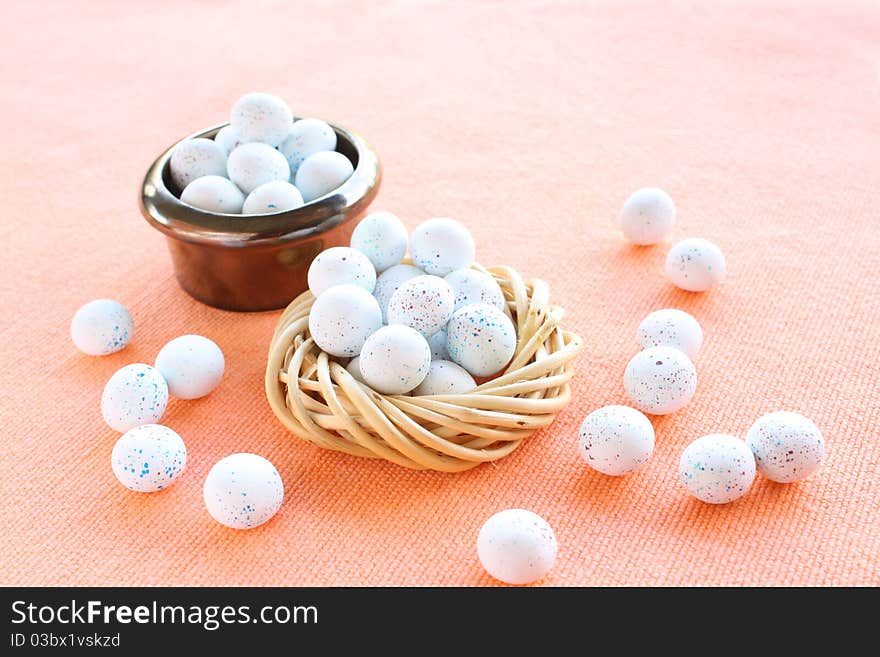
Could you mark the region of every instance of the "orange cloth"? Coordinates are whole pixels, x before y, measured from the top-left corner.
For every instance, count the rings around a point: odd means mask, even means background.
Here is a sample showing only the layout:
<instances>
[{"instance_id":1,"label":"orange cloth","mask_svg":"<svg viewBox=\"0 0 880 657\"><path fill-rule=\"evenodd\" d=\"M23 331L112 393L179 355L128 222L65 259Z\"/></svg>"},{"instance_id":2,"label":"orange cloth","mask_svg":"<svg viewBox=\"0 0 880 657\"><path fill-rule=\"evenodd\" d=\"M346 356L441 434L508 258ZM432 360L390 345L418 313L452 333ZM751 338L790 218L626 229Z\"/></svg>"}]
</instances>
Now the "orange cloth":
<instances>
[{"instance_id":1,"label":"orange cloth","mask_svg":"<svg viewBox=\"0 0 880 657\"><path fill-rule=\"evenodd\" d=\"M880 383L880 80L880 15L876 3L669 4L646 3L298 3L274 2L196 3L31 3L6 5L0 33L5 55L0 142L2 253L0 552L0 583L217 585L492 584L476 560L476 532L489 515L508 506L529 508L548 519L559 537L559 560L544 584L880 584ZM507 460L459 475L423 473L319 450L286 433L272 415L262 393L263 364L278 313L244 315L217 311L191 300L176 284L163 238L139 218L136 200L144 170L161 149L188 132L224 120L234 99L252 89L279 93L301 115L327 117L359 131L378 149L387 174L375 207L393 210L411 227L433 214L457 217L473 231L483 264L507 263L550 282L553 299L567 309L567 326L586 337L570 407ZM211 337L225 352L228 370L220 387L203 401L172 401L162 422L182 434L189 451L188 471L172 489L153 495L130 493L115 481L108 461L117 434L103 423L99 408L102 387L113 371L130 362L152 362L165 341L190 331ZM606 403L626 403L621 381L643 315L669 305L692 312L705 330L696 397L682 412L654 420L658 447L643 471L613 479L589 470L577 455L577 428L586 413ZM726 507L707 506L688 496L678 479L678 457L687 443L708 432L743 434L760 414L779 409L799 410L815 421L827 437L827 462L808 482L779 486L759 477L746 497ZM727 256L729 276L720 287L698 296L673 289L662 274L667 245L638 249L625 244L615 218L628 193L648 184L666 188L679 206L674 239L701 235L718 243ZM212 521L202 503L202 482L214 461L234 451L256 451L276 464L288 492L277 518L255 531L235 532ZM98 296L116 298L130 308L137 324L132 345L116 355L98 359L77 353L68 336L68 322L79 305Z\"/></svg>"}]
</instances>

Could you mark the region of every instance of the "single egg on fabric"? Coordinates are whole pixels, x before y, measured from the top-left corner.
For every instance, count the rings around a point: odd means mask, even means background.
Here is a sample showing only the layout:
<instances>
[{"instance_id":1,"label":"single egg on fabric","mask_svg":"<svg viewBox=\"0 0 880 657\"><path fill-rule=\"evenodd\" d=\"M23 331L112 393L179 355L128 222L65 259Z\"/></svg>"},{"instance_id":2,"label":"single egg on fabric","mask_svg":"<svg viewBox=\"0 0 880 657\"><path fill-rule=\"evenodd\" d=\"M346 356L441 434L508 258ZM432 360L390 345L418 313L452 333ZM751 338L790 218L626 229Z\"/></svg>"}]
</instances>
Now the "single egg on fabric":
<instances>
[{"instance_id":1,"label":"single egg on fabric","mask_svg":"<svg viewBox=\"0 0 880 657\"><path fill-rule=\"evenodd\" d=\"M554 532L547 522L535 513L522 509L509 509L494 514L485 522L480 530L477 541L477 551L479 560L485 570L493 577L508 584L519 585L531 583L545 577L555 564L558 550L558 545Z\"/></svg>"},{"instance_id":2,"label":"single egg on fabric","mask_svg":"<svg viewBox=\"0 0 880 657\"><path fill-rule=\"evenodd\" d=\"M696 390L697 380L696 371L692 363L685 353L672 347L651 347L640 352L632 358L626 368L624 376L624 386L628 396L639 410L656 415L663 415L675 412L685 406L692 398Z\"/></svg>"},{"instance_id":3,"label":"single egg on fabric","mask_svg":"<svg viewBox=\"0 0 880 657\"><path fill-rule=\"evenodd\" d=\"M227 178L214 175L197 178L187 185L180 197L181 201L196 208L211 212L237 214L241 212L245 197L238 187Z\"/></svg>"},{"instance_id":4,"label":"single egg on fabric","mask_svg":"<svg viewBox=\"0 0 880 657\"><path fill-rule=\"evenodd\" d=\"M351 359L351 361L347 364L345 369L350 373L355 380L361 383L366 383L361 373L360 368L360 356L355 356L357 357Z\"/></svg>"},{"instance_id":5,"label":"single egg on fabric","mask_svg":"<svg viewBox=\"0 0 880 657\"><path fill-rule=\"evenodd\" d=\"M155 361L155 366L166 380L170 394L181 399L197 399L207 395L216 388L223 376L225 365L223 353L214 341L199 335L184 335L170 341L162 347Z\"/></svg>"},{"instance_id":6,"label":"single egg on fabric","mask_svg":"<svg viewBox=\"0 0 880 657\"><path fill-rule=\"evenodd\" d=\"M678 287L687 291L698 292L706 291L724 278L726 271L726 264L724 256L720 249L710 241L700 238L689 238L675 244L670 250L667 256L665 268L667 276L672 283Z\"/></svg>"},{"instance_id":7,"label":"single egg on fabric","mask_svg":"<svg viewBox=\"0 0 880 657\"><path fill-rule=\"evenodd\" d=\"M746 441L755 458L758 471L770 480L781 483L789 483L799 481L808 477L818 469L825 456L824 440L818 428L813 421L797 413L785 411L779 411L764 415L757 420L748 431Z\"/></svg>"},{"instance_id":8,"label":"single egg on fabric","mask_svg":"<svg viewBox=\"0 0 880 657\"><path fill-rule=\"evenodd\" d=\"M652 455L655 444L655 435L652 424L644 414L635 409L620 405L610 405L598 409L587 415L580 428L579 437L579 448L582 457L590 467L606 475L618 476L627 474L641 467Z\"/></svg>"},{"instance_id":9,"label":"single egg on fabric","mask_svg":"<svg viewBox=\"0 0 880 657\"><path fill-rule=\"evenodd\" d=\"M449 218L440 217L430 219L417 226L412 235L410 242L413 263L428 274L443 277L455 270L468 268L473 264L475 256L475 243L469 231L459 222Z\"/></svg>"},{"instance_id":10,"label":"single egg on fabric","mask_svg":"<svg viewBox=\"0 0 880 657\"><path fill-rule=\"evenodd\" d=\"M467 268L453 271L445 276L444 280L448 283L454 292L455 298L454 310L456 311L465 306L480 303L496 307L502 311L505 306L505 299L501 288L493 277L483 272L473 269Z\"/></svg>"},{"instance_id":11,"label":"single egg on fabric","mask_svg":"<svg viewBox=\"0 0 880 657\"><path fill-rule=\"evenodd\" d=\"M280 180L276 180L262 185L253 190L244 201L241 212L247 215L255 214L274 213L296 209L304 204L302 196L297 188L288 182Z\"/></svg>"},{"instance_id":12,"label":"single egg on fabric","mask_svg":"<svg viewBox=\"0 0 880 657\"><path fill-rule=\"evenodd\" d=\"M459 394L469 392L477 386L473 378L465 369L453 362L446 360L432 360L427 374L424 380L412 391L415 396L430 395Z\"/></svg>"},{"instance_id":13,"label":"single egg on fabric","mask_svg":"<svg viewBox=\"0 0 880 657\"><path fill-rule=\"evenodd\" d=\"M71 320L70 329L71 338L77 349L88 355L101 356L118 352L127 346L133 336L134 326L132 318L128 310L119 302L109 299L98 299L85 304L78 309Z\"/></svg>"},{"instance_id":14,"label":"single egg on fabric","mask_svg":"<svg viewBox=\"0 0 880 657\"><path fill-rule=\"evenodd\" d=\"M167 383L158 370L146 364L130 364L117 371L108 381L103 391L101 403L102 414L107 424L116 431L125 432L137 426L157 423L161 418L167 406L169 393Z\"/></svg>"},{"instance_id":15,"label":"single egg on fabric","mask_svg":"<svg viewBox=\"0 0 880 657\"><path fill-rule=\"evenodd\" d=\"M364 381L373 389L383 394L404 394L416 388L425 378L431 365L430 349L423 335L414 329L403 325L388 325L380 328L367 338L360 353L359 365Z\"/></svg>"},{"instance_id":16,"label":"single egg on fabric","mask_svg":"<svg viewBox=\"0 0 880 657\"><path fill-rule=\"evenodd\" d=\"M454 313L447 326L447 349L450 359L462 366L474 376L488 376L501 370L511 359L515 353L517 341L516 331L511 319L497 308L483 304L475 304L462 308Z\"/></svg>"},{"instance_id":17,"label":"single egg on fabric","mask_svg":"<svg viewBox=\"0 0 880 657\"><path fill-rule=\"evenodd\" d=\"M447 337L445 329L441 329L441 330L428 337L427 341L431 350L432 360L450 360L446 346Z\"/></svg>"},{"instance_id":18,"label":"single egg on fabric","mask_svg":"<svg viewBox=\"0 0 880 657\"><path fill-rule=\"evenodd\" d=\"M295 175L295 184L302 194L307 203L334 191L350 178L354 170L351 161L344 155L334 151L322 151L309 156L300 165Z\"/></svg>"},{"instance_id":19,"label":"single egg on fabric","mask_svg":"<svg viewBox=\"0 0 880 657\"><path fill-rule=\"evenodd\" d=\"M418 276L425 275L422 270L412 265L404 264L393 266L380 274L377 279L373 293L380 306L383 316L383 322L387 322L387 312L388 304L392 296L401 285L407 281Z\"/></svg>"},{"instance_id":20,"label":"single egg on fabric","mask_svg":"<svg viewBox=\"0 0 880 657\"><path fill-rule=\"evenodd\" d=\"M359 286L371 293L375 290L377 278L375 270L371 262L364 254L357 250L349 247L332 247L323 251L312 261L307 274L308 285L311 292L317 297L330 288L337 285L350 284Z\"/></svg>"},{"instance_id":21,"label":"single egg on fabric","mask_svg":"<svg viewBox=\"0 0 880 657\"><path fill-rule=\"evenodd\" d=\"M635 192L626 200L619 217L619 222L626 239L638 245L651 245L657 243L670 233L675 222L676 210L673 200L666 192L661 189L653 187L646 187Z\"/></svg>"},{"instance_id":22,"label":"single egg on fabric","mask_svg":"<svg viewBox=\"0 0 880 657\"><path fill-rule=\"evenodd\" d=\"M249 194L260 186L273 181L282 181L289 182L290 172L286 159L276 150L267 144L258 142L243 144L232 151L229 156L227 164L229 179L238 186L243 193Z\"/></svg>"},{"instance_id":23,"label":"single egg on fabric","mask_svg":"<svg viewBox=\"0 0 880 657\"><path fill-rule=\"evenodd\" d=\"M315 299L308 317L309 331L317 346L331 355L339 357L354 357L360 353L366 339L382 326L382 315L377 300L363 288L356 285L347 284L331 287Z\"/></svg>"},{"instance_id":24,"label":"single egg on fabric","mask_svg":"<svg viewBox=\"0 0 880 657\"><path fill-rule=\"evenodd\" d=\"M671 308L658 310L651 313L640 323L637 332L637 342L642 349L657 346L673 347L679 349L692 359L698 354L703 342L703 333L699 322L691 315L683 311Z\"/></svg>"},{"instance_id":25,"label":"single egg on fabric","mask_svg":"<svg viewBox=\"0 0 880 657\"><path fill-rule=\"evenodd\" d=\"M351 240L351 247L361 251L370 259L378 274L400 263L405 255L408 242L408 235L406 227L400 219L390 212L379 211L371 213L359 222L353 232Z\"/></svg>"},{"instance_id":26,"label":"single egg on fabric","mask_svg":"<svg viewBox=\"0 0 880 657\"><path fill-rule=\"evenodd\" d=\"M426 338L441 330L447 323L453 314L454 296L452 289L443 279L435 276L423 275L411 279L405 282L394 292L389 301L386 313L388 324L402 324L418 330Z\"/></svg>"},{"instance_id":27,"label":"single egg on fabric","mask_svg":"<svg viewBox=\"0 0 880 657\"><path fill-rule=\"evenodd\" d=\"M204 502L209 513L217 522L234 529L251 529L265 523L275 515L281 506L284 496L284 486L278 471L270 461L258 455L249 453L237 453L223 458L212 467L205 480L203 490Z\"/></svg>"},{"instance_id":28,"label":"single egg on fabric","mask_svg":"<svg viewBox=\"0 0 880 657\"><path fill-rule=\"evenodd\" d=\"M704 502L714 504L724 504L735 500L745 494L752 484L755 477L756 469L755 458L744 441L733 436L722 434L711 434L700 438L691 443L681 455L679 472L682 481L690 494Z\"/></svg>"},{"instance_id":29,"label":"single egg on fabric","mask_svg":"<svg viewBox=\"0 0 880 657\"><path fill-rule=\"evenodd\" d=\"M219 130L214 137L214 141L218 144L228 157L230 152L243 143L245 143L234 127L231 125L227 125Z\"/></svg>"},{"instance_id":30,"label":"single egg on fabric","mask_svg":"<svg viewBox=\"0 0 880 657\"><path fill-rule=\"evenodd\" d=\"M135 427L124 433L114 445L111 456L111 463L114 474L121 484L132 491L149 493L160 491L170 486L181 476L186 466L187 458L187 451L183 440L176 432L164 426L156 424L148 424Z\"/></svg>"},{"instance_id":31,"label":"single egg on fabric","mask_svg":"<svg viewBox=\"0 0 880 657\"><path fill-rule=\"evenodd\" d=\"M223 177L227 175L227 154L215 141L204 138L194 138L182 142L174 148L169 163L172 180L179 190L183 190L194 180L203 176L214 175Z\"/></svg>"},{"instance_id":32,"label":"single egg on fabric","mask_svg":"<svg viewBox=\"0 0 880 657\"><path fill-rule=\"evenodd\" d=\"M337 135L331 126L322 120L311 118L305 118L295 122L291 128L287 137L279 147L280 152L287 158L290 168L293 178L304 160L315 153L335 150L337 143Z\"/></svg>"},{"instance_id":33,"label":"single egg on fabric","mask_svg":"<svg viewBox=\"0 0 880 657\"><path fill-rule=\"evenodd\" d=\"M238 99L231 110L230 123L236 131L245 142L261 142L274 147L279 146L288 136L293 124L293 115L287 104L277 96L265 93L256 92L247 94Z\"/></svg>"}]
</instances>

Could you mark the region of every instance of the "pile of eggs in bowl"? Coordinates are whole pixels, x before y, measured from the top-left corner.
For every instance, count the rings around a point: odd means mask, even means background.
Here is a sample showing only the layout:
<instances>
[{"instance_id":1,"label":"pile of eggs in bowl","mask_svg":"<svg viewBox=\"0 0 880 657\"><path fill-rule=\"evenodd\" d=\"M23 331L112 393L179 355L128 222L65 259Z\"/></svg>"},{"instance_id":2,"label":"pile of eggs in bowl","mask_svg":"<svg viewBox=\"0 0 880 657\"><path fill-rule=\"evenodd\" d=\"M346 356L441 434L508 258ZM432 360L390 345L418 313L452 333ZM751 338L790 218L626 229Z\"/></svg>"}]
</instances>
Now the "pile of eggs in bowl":
<instances>
[{"instance_id":1,"label":"pile of eggs in bowl","mask_svg":"<svg viewBox=\"0 0 880 657\"><path fill-rule=\"evenodd\" d=\"M315 258L308 272L308 286L316 298L309 316L309 331L317 346L332 356L351 359L345 368L357 380L384 394L435 395L465 393L476 387L475 377L486 377L500 372L513 357L518 339L501 288L492 276L473 267L476 246L470 233L461 223L449 218L432 218L418 225L410 237L402 221L389 212L374 212L363 219L354 230L350 247L330 247ZM412 264L402 263L409 243Z\"/></svg>"},{"instance_id":2,"label":"pile of eggs in bowl","mask_svg":"<svg viewBox=\"0 0 880 657\"><path fill-rule=\"evenodd\" d=\"M353 165L345 155L335 151L338 136L330 125L318 119L306 118L295 121L288 105L279 97L264 93L250 93L241 97L231 109L230 124L219 130L214 139L194 138L183 141L174 148L170 160L171 179L181 192L180 201L199 209L218 213L251 215L282 212L295 209L337 189L353 174Z\"/></svg>"}]
</instances>

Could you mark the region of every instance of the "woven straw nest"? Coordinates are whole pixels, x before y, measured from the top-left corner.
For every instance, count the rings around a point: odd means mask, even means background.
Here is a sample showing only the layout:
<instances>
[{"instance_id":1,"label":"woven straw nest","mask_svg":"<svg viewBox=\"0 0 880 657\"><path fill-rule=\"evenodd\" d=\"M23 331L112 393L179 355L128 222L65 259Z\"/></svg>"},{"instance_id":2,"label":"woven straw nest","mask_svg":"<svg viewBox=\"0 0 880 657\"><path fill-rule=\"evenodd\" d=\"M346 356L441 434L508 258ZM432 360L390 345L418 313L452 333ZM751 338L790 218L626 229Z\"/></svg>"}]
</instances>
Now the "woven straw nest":
<instances>
[{"instance_id":1,"label":"woven straw nest","mask_svg":"<svg viewBox=\"0 0 880 657\"><path fill-rule=\"evenodd\" d=\"M279 420L296 435L319 446L362 457L381 458L409 468L452 472L461 471L507 456L536 431L549 425L570 399L569 382L574 372L573 361L584 345L580 336L562 329L563 308L549 304L549 285L538 279L524 281L514 269L502 266L485 269L475 264L475 268L492 275L503 290L518 339L514 357L502 373L467 393L429 396L383 395L356 381L342 365L318 347L308 332L308 316L315 297L308 291L293 300L281 316L270 347L265 382L268 401Z\"/></svg>"}]
</instances>

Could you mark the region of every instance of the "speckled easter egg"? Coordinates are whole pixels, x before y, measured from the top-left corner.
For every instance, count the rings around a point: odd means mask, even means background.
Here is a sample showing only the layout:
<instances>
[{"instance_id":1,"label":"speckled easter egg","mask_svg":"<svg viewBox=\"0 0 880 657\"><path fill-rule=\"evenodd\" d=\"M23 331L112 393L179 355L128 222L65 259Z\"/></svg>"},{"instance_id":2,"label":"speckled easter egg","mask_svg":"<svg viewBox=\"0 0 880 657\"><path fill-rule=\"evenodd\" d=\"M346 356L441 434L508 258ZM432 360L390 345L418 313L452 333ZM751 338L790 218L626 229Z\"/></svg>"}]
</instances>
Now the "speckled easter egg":
<instances>
[{"instance_id":1,"label":"speckled easter egg","mask_svg":"<svg viewBox=\"0 0 880 657\"><path fill-rule=\"evenodd\" d=\"M304 199L307 203L324 196L339 188L342 184L350 178L354 170L351 161L343 154L333 151L324 151L308 156L299 167L295 175L295 185L301 192Z\"/></svg>"},{"instance_id":2,"label":"speckled easter egg","mask_svg":"<svg viewBox=\"0 0 880 657\"><path fill-rule=\"evenodd\" d=\"M355 356L357 357L351 359L351 361L347 364L345 369L349 372L355 380L362 383L366 383L361 373L360 368L360 356Z\"/></svg>"},{"instance_id":3,"label":"speckled easter egg","mask_svg":"<svg viewBox=\"0 0 880 657\"><path fill-rule=\"evenodd\" d=\"M684 352L692 360L700 350L703 340L703 333L699 322L691 315L683 311L671 308L658 310L651 313L640 323L637 332L637 341L642 349L658 346L674 347Z\"/></svg>"},{"instance_id":4,"label":"speckled easter egg","mask_svg":"<svg viewBox=\"0 0 880 657\"><path fill-rule=\"evenodd\" d=\"M243 144L232 151L229 156L227 166L230 180L238 186L243 193L249 194L260 186L273 181L289 181L290 173L286 159L276 150L267 144L255 142Z\"/></svg>"},{"instance_id":5,"label":"speckled easter egg","mask_svg":"<svg viewBox=\"0 0 880 657\"><path fill-rule=\"evenodd\" d=\"M205 480L203 490L204 499L207 510L214 519L225 526L235 529L250 529L263 524L272 518L280 508L284 495L284 486L279 473L271 462L259 455L247 453L238 453L223 458L212 467Z\"/></svg>"},{"instance_id":6,"label":"speckled easter egg","mask_svg":"<svg viewBox=\"0 0 880 657\"><path fill-rule=\"evenodd\" d=\"M305 118L295 122L291 128L287 138L282 143L278 150L287 158L293 178L304 160L315 153L326 151L334 151L337 144L337 135L331 126L322 120L311 118Z\"/></svg>"},{"instance_id":7,"label":"speckled easter egg","mask_svg":"<svg viewBox=\"0 0 880 657\"><path fill-rule=\"evenodd\" d=\"M315 300L309 315L309 331L318 346L329 354L339 357L354 357L360 353L366 339L382 326L381 310L376 299L360 286L347 284L335 286L328 289Z\"/></svg>"},{"instance_id":8,"label":"speckled easter egg","mask_svg":"<svg viewBox=\"0 0 880 657\"><path fill-rule=\"evenodd\" d=\"M427 374L424 380L414 389L413 394L418 396L425 395L459 394L468 392L476 388L476 383L471 375L463 368L455 363L447 360L432 360Z\"/></svg>"},{"instance_id":9,"label":"speckled easter egg","mask_svg":"<svg viewBox=\"0 0 880 657\"><path fill-rule=\"evenodd\" d=\"M676 210L673 200L666 192L659 188L649 187L634 192L626 201L621 211L619 220L622 231L628 240L639 245L649 245L657 243L670 233L675 222Z\"/></svg>"},{"instance_id":10,"label":"speckled easter egg","mask_svg":"<svg viewBox=\"0 0 880 657\"><path fill-rule=\"evenodd\" d=\"M78 309L71 320L70 333L74 345L83 353L95 356L102 356L120 351L127 346L133 334L134 326L132 318L128 310L119 302L109 299L98 299L85 304Z\"/></svg>"},{"instance_id":11,"label":"speckled easter egg","mask_svg":"<svg viewBox=\"0 0 880 657\"><path fill-rule=\"evenodd\" d=\"M591 468L608 475L619 476L632 472L642 466L652 455L655 443L655 436L652 424L645 415L635 409L619 405L609 405L596 410L587 415L580 428L579 445L581 456Z\"/></svg>"},{"instance_id":12,"label":"speckled easter egg","mask_svg":"<svg viewBox=\"0 0 880 657\"><path fill-rule=\"evenodd\" d=\"M758 471L767 478L780 483L789 483L802 480L808 477L818 469L825 455L824 439L815 423L804 416L793 412L779 411L764 415L757 420L748 431L746 441L755 457Z\"/></svg>"},{"instance_id":13,"label":"speckled easter egg","mask_svg":"<svg viewBox=\"0 0 880 657\"><path fill-rule=\"evenodd\" d=\"M293 115L287 104L277 96L265 93L256 92L247 94L238 99L231 110L230 123L236 131L245 142L262 142L273 147L279 146L288 136L293 125Z\"/></svg>"},{"instance_id":14,"label":"speckled easter egg","mask_svg":"<svg viewBox=\"0 0 880 657\"><path fill-rule=\"evenodd\" d=\"M155 366L166 380L170 394L181 399L196 399L206 396L220 383L225 369L225 362L222 350L211 340L201 335L185 335L173 339L163 346L156 358Z\"/></svg>"},{"instance_id":15,"label":"speckled easter egg","mask_svg":"<svg viewBox=\"0 0 880 657\"><path fill-rule=\"evenodd\" d=\"M745 442L733 436L722 434L711 434L700 438L690 444L682 454L680 462L680 477L690 494L704 502L715 504L723 504L736 500L748 491L754 480L756 470L755 459Z\"/></svg>"},{"instance_id":16,"label":"speckled easter egg","mask_svg":"<svg viewBox=\"0 0 880 657\"><path fill-rule=\"evenodd\" d=\"M454 295L450 286L441 278L435 276L423 275L411 279L405 282L394 292L389 301L386 315L389 324L401 324L412 327L427 338L443 328L452 316L454 304Z\"/></svg>"},{"instance_id":17,"label":"speckled easter egg","mask_svg":"<svg viewBox=\"0 0 880 657\"><path fill-rule=\"evenodd\" d=\"M726 271L726 264L724 256L720 249L710 241L700 238L689 238L674 245L669 251L666 261L666 274L670 281L679 288L689 291L698 292L706 291L724 278Z\"/></svg>"},{"instance_id":18,"label":"speckled easter egg","mask_svg":"<svg viewBox=\"0 0 880 657\"><path fill-rule=\"evenodd\" d=\"M453 271L470 267L475 257L475 243L469 231L459 222L449 218L440 217L430 219L420 224L414 231L410 243L413 263L427 273L437 276L445 276Z\"/></svg>"},{"instance_id":19,"label":"speckled easter egg","mask_svg":"<svg viewBox=\"0 0 880 657\"><path fill-rule=\"evenodd\" d=\"M451 287L455 295L454 310L458 310L464 306L481 303L496 307L500 310L504 310L505 300L501 288L493 277L483 272L468 268L456 270L446 275L444 279Z\"/></svg>"},{"instance_id":20,"label":"speckled easter egg","mask_svg":"<svg viewBox=\"0 0 880 657\"><path fill-rule=\"evenodd\" d=\"M451 359L463 367L474 376L488 376L501 370L511 359L515 352L517 341L516 330L510 318L495 307L482 304L474 304L463 308L454 313L447 326L447 350Z\"/></svg>"},{"instance_id":21,"label":"speckled easter egg","mask_svg":"<svg viewBox=\"0 0 880 657\"><path fill-rule=\"evenodd\" d=\"M535 513L521 509L508 509L495 514L488 519L480 530L477 541L477 551L479 560L486 571L493 577L508 584L519 585L531 583L545 577L555 564L558 548L557 540L552 529L546 521Z\"/></svg>"},{"instance_id":22,"label":"speckled easter egg","mask_svg":"<svg viewBox=\"0 0 880 657\"><path fill-rule=\"evenodd\" d=\"M422 382L427 374L431 363L430 349L423 335L408 326L398 325L389 325L381 328L367 338L360 353L359 367L364 381L375 390L384 394L403 394L412 390Z\"/></svg>"},{"instance_id":23,"label":"speckled easter egg","mask_svg":"<svg viewBox=\"0 0 880 657\"><path fill-rule=\"evenodd\" d=\"M379 211L371 213L358 223L352 235L351 246L365 254L372 262L377 272L382 272L400 263L406 252L408 241L407 229L401 220L390 212Z\"/></svg>"},{"instance_id":24,"label":"speckled easter egg","mask_svg":"<svg viewBox=\"0 0 880 657\"><path fill-rule=\"evenodd\" d=\"M102 414L108 426L123 433L137 426L157 423L164 413L168 402L169 391L166 382L158 370L146 364L131 364L120 369L109 379L104 389L101 402Z\"/></svg>"},{"instance_id":25,"label":"speckled easter egg","mask_svg":"<svg viewBox=\"0 0 880 657\"><path fill-rule=\"evenodd\" d=\"M298 208L304 204L302 196L297 188L288 182L281 180L276 180L262 185L253 190L244 201L241 212L248 215L281 212Z\"/></svg>"},{"instance_id":26,"label":"speckled easter egg","mask_svg":"<svg viewBox=\"0 0 880 657\"><path fill-rule=\"evenodd\" d=\"M687 355L680 350L670 347L651 347L640 352L632 358L626 368L624 376L624 386L629 397L637 408L643 412L658 415L664 415L677 411L688 403L695 393L697 382L696 370Z\"/></svg>"},{"instance_id":27,"label":"speckled easter egg","mask_svg":"<svg viewBox=\"0 0 880 657\"><path fill-rule=\"evenodd\" d=\"M170 159L170 169L172 180L179 190L185 189L189 183L200 177L210 175L227 176L227 154L215 141L203 138L194 138L182 142L175 147Z\"/></svg>"},{"instance_id":28,"label":"speckled easter egg","mask_svg":"<svg viewBox=\"0 0 880 657\"><path fill-rule=\"evenodd\" d=\"M197 178L187 185L179 197L182 202L205 211L222 213L237 214L241 212L245 197L235 184L223 176L210 175Z\"/></svg>"},{"instance_id":29,"label":"speckled easter egg","mask_svg":"<svg viewBox=\"0 0 880 657\"><path fill-rule=\"evenodd\" d=\"M402 264L393 266L380 274L377 279L374 291L374 295L379 304L383 314L383 321L387 322L387 309L389 301L396 290L405 282L415 277L425 275L422 270L414 266L406 264Z\"/></svg>"},{"instance_id":30,"label":"speckled easter egg","mask_svg":"<svg viewBox=\"0 0 880 657\"><path fill-rule=\"evenodd\" d=\"M230 152L243 143L246 143L244 141L236 130L232 125L227 125L219 130L214 137L214 140L228 156Z\"/></svg>"},{"instance_id":31,"label":"speckled easter egg","mask_svg":"<svg viewBox=\"0 0 880 657\"><path fill-rule=\"evenodd\" d=\"M347 284L356 285L371 293L375 290L377 277L372 264L368 258L358 250L347 247L332 247L321 252L313 261L308 271L308 287L316 297L333 286Z\"/></svg>"},{"instance_id":32,"label":"speckled easter egg","mask_svg":"<svg viewBox=\"0 0 880 657\"><path fill-rule=\"evenodd\" d=\"M128 489L139 492L155 492L167 488L179 478L185 469L187 458L186 447L181 437L174 431L164 426L156 424L147 424L130 429L119 438L112 450L111 465L116 478Z\"/></svg>"},{"instance_id":33,"label":"speckled easter egg","mask_svg":"<svg viewBox=\"0 0 880 657\"><path fill-rule=\"evenodd\" d=\"M427 341L431 350L432 360L449 360L448 352L446 348L447 335L445 330L441 328L441 330L428 337Z\"/></svg>"}]
</instances>

